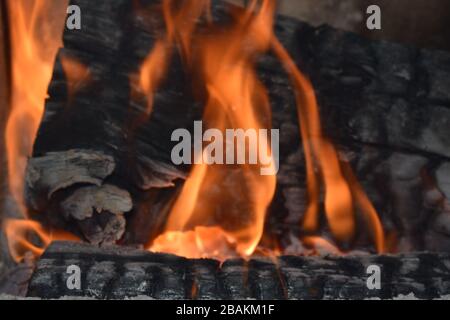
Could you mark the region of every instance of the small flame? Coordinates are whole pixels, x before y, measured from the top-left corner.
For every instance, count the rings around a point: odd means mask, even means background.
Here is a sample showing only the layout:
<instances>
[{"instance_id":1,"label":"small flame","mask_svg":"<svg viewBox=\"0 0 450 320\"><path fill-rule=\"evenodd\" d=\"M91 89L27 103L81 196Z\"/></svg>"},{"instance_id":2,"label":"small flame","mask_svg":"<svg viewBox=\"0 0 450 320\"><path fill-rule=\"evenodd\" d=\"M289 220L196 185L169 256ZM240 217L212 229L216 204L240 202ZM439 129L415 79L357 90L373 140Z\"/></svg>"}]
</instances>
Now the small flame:
<instances>
[{"instance_id":1,"label":"small flame","mask_svg":"<svg viewBox=\"0 0 450 320\"><path fill-rule=\"evenodd\" d=\"M309 237L304 237L300 239L305 246L310 247L314 250L314 254L325 255L331 254L336 256L340 256L344 254L334 245L329 241L322 237L316 236L307 236Z\"/></svg>"},{"instance_id":2,"label":"small flame","mask_svg":"<svg viewBox=\"0 0 450 320\"><path fill-rule=\"evenodd\" d=\"M22 261L27 252L31 252L36 257L41 256L46 247L50 245L54 241L58 240L75 241L79 241L78 238L71 234L63 231L51 232L47 231L39 222L28 220L7 219L4 223L3 228L8 241L8 246L9 252L14 261L18 262ZM35 243L39 243L41 245L35 245Z\"/></svg>"},{"instance_id":3,"label":"small flame","mask_svg":"<svg viewBox=\"0 0 450 320\"><path fill-rule=\"evenodd\" d=\"M82 86L87 86L91 82L92 78L91 72L88 67L76 59L72 57L66 56L61 56L60 60L66 77L68 100L68 105L69 107L72 103L76 93Z\"/></svg>"},{"instance_id":4,"label":"small flame","mask_svg":"<svg viewBox=\"0 0 450 320\"><path fill-rule=\"evenodd\" d=\"M164 37L156 41L152 50L145 60L141 67L139 74L139 86L142 92L147 95L148 103L145 113L149 116L153 107L153 94L160 85L167 71L171 58L171 53L175 43L179 44L182 48L185 57L188 58L189 52L188 48L193 31L194 32L197 20L209 7L211 1L207 0L187 0L177 5L177 10L174 11L174 0L162 0L163 14L166 25L166 33Z\"/></svg>"}]
</instances>

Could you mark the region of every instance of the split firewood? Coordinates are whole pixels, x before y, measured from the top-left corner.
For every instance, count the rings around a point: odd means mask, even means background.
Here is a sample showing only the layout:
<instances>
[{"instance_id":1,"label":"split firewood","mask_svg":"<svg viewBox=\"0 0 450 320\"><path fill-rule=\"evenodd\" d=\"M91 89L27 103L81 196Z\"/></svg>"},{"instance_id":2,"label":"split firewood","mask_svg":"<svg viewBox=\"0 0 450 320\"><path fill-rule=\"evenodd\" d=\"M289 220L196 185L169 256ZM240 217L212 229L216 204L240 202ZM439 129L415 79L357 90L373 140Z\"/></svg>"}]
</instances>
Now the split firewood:
<instances>
[{"instance_id":1,"label":"split firewood","mask_svg":"<svg viewBox=\"0 0 450 320\"><path fill-rule=\"evenodd\" d=\"M173 146L170 135L177 128L192 129L194 121L202 118L202 105L193 98L188 77L176 54L163 84L154 96L153 110L149 118L144 115L148 100L134 85L130 79L138 73L156 38L163 30L162 16L152 9L158 0L139 1L144 9L136 12L129 0L118 0L113 3L95 3L85 0L71 0L83 11L83 29L79 31L65 30L64 47L58 55L44 115L29 166L29 178L35 170L47 179L35 179L28 187L28 198L33 209L42 213L42 207L51 208L63 219L88 216L80 232L87 239L99 243L112 242L123 235L122 224L126 222L126 240L143 244L158 235L181 184L189 172L189 167L174 166L170 157ZM388 232L396 230L403 250L450 250L445 205L448 187L445 176L450 158L450 54L442 51L423 50L386 42L376 42L326 26L315 28L291 18L277 16L275 26L276 34L300 67L311 79L317 94L324 128L328 137L338 146L342 159L351 163L359 180L375 205ZM300 231L298 226L306 208L305 168L293 89L283 67L272 54L260 58L258 69L260 77L268 89L272 105L273 127L280 129L280 168L276 195L268 214L267 230L274 233L287 234ZM89 161L78 168L80 178L73 175L73 167L69 165L56 175L51 174L60 159L81 150L109 160L101 165L100 173L89 171ZM113 196L119 205L113 210L107 210L84 189L96 186L95 193L104 194L103 185L115 186L117 191ZM66 60L75 60L89 69L89 80L72 83L73 79L65 73L64 64ZM225 3L216 0L213 5L213 17L220 22L229 19ZM80 197L102 210L89 210L66 204L71 198L81 202ZM143 213L149 211L156 222L141 224ZM121 202L115 198L121 195L125 197ZM109 231L101 235L106 226Z\"/></svg>"}]
</instances>

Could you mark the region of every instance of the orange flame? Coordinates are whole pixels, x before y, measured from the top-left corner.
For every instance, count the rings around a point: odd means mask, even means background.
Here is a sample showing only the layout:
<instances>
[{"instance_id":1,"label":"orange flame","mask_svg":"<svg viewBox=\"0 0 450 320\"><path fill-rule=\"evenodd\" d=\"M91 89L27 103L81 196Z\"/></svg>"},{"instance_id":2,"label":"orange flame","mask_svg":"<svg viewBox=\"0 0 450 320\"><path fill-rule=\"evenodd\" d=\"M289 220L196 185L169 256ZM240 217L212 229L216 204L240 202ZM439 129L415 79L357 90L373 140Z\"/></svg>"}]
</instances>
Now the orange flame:
<instances>
[{"instance_id":1,"label":"orange flame","mask_svg":"<svg viewBox=\"0 0 450 320\"><path fill-rule=\"evenodd\" d=\"M335 246L329 241L324 238L316 236L311 236L307 237L304 237L301 239L303 244L314 249L315 253L320 255L321 254L331 254L337 256L343 255L343 253Z\"/></svg>"},{"instance_id":2,"label":"orange flame","mask_svg":"<svg viewBox=\"0 0 450 320\"><path fill-rule=\"evenodd\" d=\"M31 251L35 256L39 256L48 245L54 240L70 240L75 241L76 237L64 232L50 232L37 222L26 219L27 213L23 198L24 186L24 176L27 160L31 153L37 129L43 113L47 90L53 71L54 61L58 50L62 45L62 31L65 23L66 11L68 0L61 1L29 0L8 0L7 5L10 24L10 30L12 66L12 104L5 135L7 156L9 185L10 191L20 211L22 220L8 219L2 224L8 241L9 251L13 259L18 262L22 259L27 251ZM62 63L65 70L69 72L68 83L74 83L74 79L86 73L81 71L82 67L69 59L64 59ZM36 239L40 246L35 245Z\"/></svg>"},{"instance_id":3,"label":"orange flame","mask_svg":"<svg viewBox=\"0 0 450 320\"><path fill-rule=\"evenodd\" d=\"M54 61L58 48L62 47L61 34L65 21L65 13L68 1L59 1L56 6L52 1L34 0L9 0L7 4L10 24L10 30L12 65L12 106L6 129L6 142L9 185L11 193L21 210L22 214L27 215L23 202L24 174L28 157L30 156L37 129L43 113L44 103L47 96L47 88L52 76Z\"/></svg>"},{"instance_id":4,"label":"orange flame","mask_svg":"<svg viewBox=\"0 0 450 320\"><path fill-rule=\"evenodd\" d=\"M319 168L325 188L325 210L330 228L336 239L340 241L350 241L355 231L354 210L354 201L362 212L367 221L375 242L377 251L381 252L385 251L383 230L376 211L354 176L349 166L341 163L336 150L332 144L323 136L317 102L313 87L309 80L300 72L285 49L278 40L274 39L272 44L274 52L284 64L296 89L298 113L307 167L307 183L309 199L309 205L303 223L305 229L311 231L318 231L319 195L319 183L315 167ZM342 166L346 166L346 176L343 172Z\"/></svg>"},{"instance_id":5,"label":"orange flame","mask_svg":"<svg viewBox=\"0 0 450 320\"><path fill-rule=\"evenodd\" d=\"M146 94L148 98L148 103L146 111L147 116L151 113L153 105L153 94L161 83L165 75L170 61L171 53L175 42L180 45L186 59L190 58L188 48L191 36L195 29L197 19L209 8L210 0L191 0L183 1L174 12L174 0L162 0L163 10L163 14L167 31L164 37L155 42L152 52L147 57L141 67L139 74L139 86L142 92Z\"/></svg>"},{"instance_id":6,"label":"orange flame","mask_svg":"<svg viewBox=\"0 0 450 320\"><path fill-rule=\"evenodd\" d=\"M285 49L273 34L273 21L275 1L251 1L246 10L234 10L235 24L226 30L216 29L211 24L208 36L195 37L193 33L195 29L191 22L184 28L186 21L195 21L205 7L206 2L196 2L197 6L189 1L176 14L170 11L170 1L166 0L164 4L168 42L174 41L181 47L186 61L191 65L192 73L201 81L197 88L204 86L207 96L204 118L209 126L223 130L227 127L236 128L262 128L263 124L260 119L270 119L270 109L266 91L257 78L254 63L255 57L271 49L282 62L290 76L296 92L299 120L306 162L307 187L309 203L303 222L304 230L316 233L319 229L319 200L322 185L325 193L324 207L329 227L336 240L346 242L352 240L356 228L355 207L362 213L368 224L378 252L384 252L384 237L381 223L373 206L347 165L341 162L334 146L323 136L316 97L311 83L299 70ZM180 236L184 230L197 239L201 237L203 242L216 238L231 239L236 245L236 252L243 256L251 255L261 239L266 211L274 193L276 179L258 176L250 166L241 166L243 180L236 179L235 184L246 184L245 194L254 206L248 214L250 218L249 226L225 231L223 223L219 232L207 240L205 233L193 235L198 230L186 231L194 224L213 220L214 212L220 210L220 203L228 203L225 195L219 200L204 200L204 195L228 175L230 171L222 167L203 164L196 164L193 169L168 219L166 230L156 241L152 250L165 251L175 234L187 241L188 237ZM157 43L142 69L145 77L159 75L160 70L148 62L162 56L161 44ZM303 237L304 242L311 246L325 247L336 253L340 251L327 241L318 237ZM187 256L198 255L196 250L185 250L185 246L179 246L176 253ZM153 92L156 88L147 84L146 89ZM224 231L227 237L220 237Z\"/></svg>"},{"instance_id":7,"label":"orange flame","mask_svg":"<svg viewBox=\"0 0 450 320\"><path fill-rule=\"evenodd\" d=\"M270 109L267 92L258 79L255 70L255 57L269 49L273 26L274 1L263 1L257 13L252 10L258 1L253 1L249 9L236 12L234 25L225 30L209 26L210 30L207 36L200 36L190 42L194 28L189 26L186 30L184 23L194 16L198 16L207 7L200 1L185 1L186 5L171 19L166 19L168 23L168 34L178 34L177 42L182 49L185 60L199 83L195 88L206 91L206 104L204 114L204 120L209 127L219 129L223 134L227 128L254 129L258 130L267 127L270 122ZM150 249L154 251L170 251L171 243L175 235L185 232L184 240L196 238L196 245L192 248L188 245L181 246L177 253L189 257L196 257L202 251L198 244L223 242L221 246L228 247L233 244L237 253L245 257L252 254L262 237L266 211L274 195L276 182L276 176L261 176L260 165L242 165L237 169L240 173L228 188L243 188L242 198L249 203L249 208L238 217L234 217L227 211L230 201L237 201L235 197L223 195L215 201L205 201L203 195L232 173L233 169L228 166L208 165L204 162L194 166L169 216L166 226L166 233L157 238ZM195 223L206 224L211 229L207 232L199 227L189 230ZM264 150L270 150L268 140L260 137L259 143L263 145ZM196 154L196 158L201 157L206 158L206 154ZM227 228L226 224L234 226Z\"/></svg>"},{"instance_id":8,"label":"orange flame","mask_svg":"<svg viewBox=\"0 0 450 320\"><path fill-rule=\"evenodd\" d=\"M320 192L325 193L324 208L330 230L337 242L347 242L353 239L355 231L355 208L362 214L368 225L377 250L382 253L385 249L383 229L375 209L361 187L348 164L340 160L336 148L323 136L317 102L312 84L298 69L295 63L273 33L275 0L252 0L245 9L232 9L233 22L226 28L214 24L211 17L210 0L161 0L166 30L142 65L138 78L138 86L148 97L147 116L152 112L154 94L161 84L169 66L173 49L180 52L185 66L192 76L196 93L205 104L203 120L209 128L216 128L223 134L227 128L252 129L272 128L270 106L267 91L258 78L255 65L258 57L271 49L283 64L295 89L300 127L306 163L307 188L309 203L303 223L304 229L310 232L319 232ZM164 231L149 248L153 251L168 252L194 258L212 257L223 259L237 255L248 257L254 253L263 235L266 213L275 193L276 175L266 176L260 174L261 164L209 165L204 162L195 165L171 211ZM7 0L11 26L12 69L13 75L12 106L6 129L6 143L8 158L9 187L25 219L26 211L23 200L23 185L25 168L42 114L56 54L60 46L67 1L27 0ZM8 220L4 224L11 254L16 261L22 260L25 250L38 255L55 239L76 240L71 234L50 232L37 222L26 220ZM89 71L76 60L63 59L62 64L67 75L69 99L73 96L80 82L90 76ZM302 237L303 244L340 255L339 249L322 237ZM274 165L269 139L261 136L258 141L263 150L268 150L272 170ZM201 17L206 17L208 33L198 32ZM230 206L231 202L245 203L237 214ZM199 152L194 158L207 158L206 152ZM32 235L39 240L39 246L33 244Z\"/></svg>"},{"instance_id":9,"label":"orange flame","mask_svg":"<svg viewBox=\"0 0 450 320\"><path fill-rule=\"evenodd\" d=\"M30 220L23 220L9 219L4 222L4 228L5 234L8 240L8 248L12 258L17 262L21 262L27 252L32 252L35 257L40 256L44 251L46 247L50 245L53 241L60 240L75 241L79 241L79 238L67 232L60 231L54 232L49 232L38 222ZM35 245L36 242L41 245Z\"/></svg>"}]
</instances>

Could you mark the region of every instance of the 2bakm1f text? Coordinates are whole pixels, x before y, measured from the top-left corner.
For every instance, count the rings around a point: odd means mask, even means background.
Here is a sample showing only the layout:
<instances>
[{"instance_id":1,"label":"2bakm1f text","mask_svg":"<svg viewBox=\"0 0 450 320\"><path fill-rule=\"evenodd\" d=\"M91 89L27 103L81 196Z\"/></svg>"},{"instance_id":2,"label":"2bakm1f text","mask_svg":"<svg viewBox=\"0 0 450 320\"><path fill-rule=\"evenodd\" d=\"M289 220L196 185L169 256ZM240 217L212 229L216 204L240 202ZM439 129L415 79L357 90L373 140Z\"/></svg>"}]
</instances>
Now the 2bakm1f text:
<instances>
[{"instance_id":1,"label":"2bakm1f text","mask_svg":"<svg viewBox=\"0 0 450 320\"><path fill-rule=\"evenodd\" d=\"M189 306L183 303L183 306L177 307L176 314L179 315L194 315L201 316L205 318L211 315L270 315L275 312L275 305L254 305L250 304L236 305L222 305L218 308L213 307Z\"/></svg>"}]
</instances>

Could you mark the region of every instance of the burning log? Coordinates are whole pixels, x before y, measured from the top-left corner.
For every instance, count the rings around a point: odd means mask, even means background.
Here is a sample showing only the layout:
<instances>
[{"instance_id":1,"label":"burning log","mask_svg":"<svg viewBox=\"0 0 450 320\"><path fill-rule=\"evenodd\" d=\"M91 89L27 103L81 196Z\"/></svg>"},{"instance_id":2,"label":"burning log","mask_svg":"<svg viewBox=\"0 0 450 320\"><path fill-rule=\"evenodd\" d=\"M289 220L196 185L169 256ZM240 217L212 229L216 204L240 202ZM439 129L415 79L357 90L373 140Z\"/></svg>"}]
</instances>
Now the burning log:
<instances>
[{"instance_id":1,"label":"burning log","mask_svg":"<svg viewBox=\"0 0 450 320\"><path fill-rule=\"evenodd\" d=\"M146 110L149 102L133 80L162 30L161 15L151 10L138 10L127 0L95 4L86 0L73 0L72 4L81 6L83 14L83 31L64 31L64 45L57 57L45 112L28 168L27 179L27 200L33 210L66 222L75 220L83 236L94 243L111 243L124 236L126 216L128 231L124 239L130 243L144 243L158 235L167 219L166 214L170 206L190 168L173 165L170 156L172 148L171 133L178 128L192 129L194 121L201 119L202 108L190 92L188 74L183 68L182 59L176 56L160 89L154 94L151 115L147 117ZM341 158L350 161L389 230L397 230L404 250L450 250L445 172L449 162L450 112L450 53L416 49L389 43L375 42L325 26L314 28L293 19L277 16L275 28L278 37L312 81L317 94L324 127L328 137L340 148ZM268 89L273 108L273 128L280 128L280 170L277 180L277 190L266 228L281 234L302 220L306 208L305 161L297 121L294 92L281 63L273 55L266 55L259 63L259 76ZM229 17L223 3L214 1L213 18L225 23ZM155 1L141 0L142 7L153 5ZM141 224L143 214L149 223Z\"/></svg>"},{"instance_id":2,"label":"burning log","mask_svg":"<svg viewBox=\"0 0 450 320\"><path fill-rule=\"evenodd\" d=\"M29 285L28 297L59 298L65 296L79 296L100 299L118 299L142 297L161 299L365 299L376 298L389 299L413 294L415 298L429 299L442 297L450 293L450 256L446 254L414 253L395 256L369 255L339 257L335 256L321 257L299 257L287 256L278 258L276 264L268 258L256 258L246 262L240 259L227 261L221 265L215 260L192 260L165 254L158 254L122 247L110 247L98 248L85 244L57 242L51 245L41 258ZM367 285L368 275L367 271L370 264L381 267L381 289L370 290ZM82 273L80 288L68 289L67 282L69 275L67 268L72 265L77 265Z\"/></svg>"}]
</instances>

